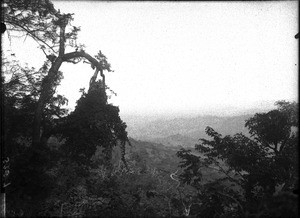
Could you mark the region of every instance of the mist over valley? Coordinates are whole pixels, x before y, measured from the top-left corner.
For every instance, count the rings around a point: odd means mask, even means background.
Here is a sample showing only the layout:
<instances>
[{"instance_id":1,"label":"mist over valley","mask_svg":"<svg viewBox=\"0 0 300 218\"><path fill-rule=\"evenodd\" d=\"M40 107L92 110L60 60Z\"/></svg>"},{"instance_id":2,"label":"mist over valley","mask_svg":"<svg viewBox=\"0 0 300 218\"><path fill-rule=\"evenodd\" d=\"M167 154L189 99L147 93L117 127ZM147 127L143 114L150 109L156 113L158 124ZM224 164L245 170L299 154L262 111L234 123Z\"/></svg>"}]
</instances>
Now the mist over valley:
<instances>
[{"instance_id":1,"label":"mist over valley","mask_svg":"<svg viewBox=\"0 0 300 218\"><path fill-rule=\"evenodd\" d=\"M213 116L205 115L192 117L184 116L176 118L161 116L156 118L137 116L124 116L123 119L127 126L128 136L137 140L152 142L165 145L166 146L174 146L193 147L198 142L200 138L204 138L209 139L205 132L205 128L208 126L212 128L223 135L233 135L240 132L249 137L248 129L245 126L245 121L255 114L231 116Z\"/></svg>"}]
</instances>

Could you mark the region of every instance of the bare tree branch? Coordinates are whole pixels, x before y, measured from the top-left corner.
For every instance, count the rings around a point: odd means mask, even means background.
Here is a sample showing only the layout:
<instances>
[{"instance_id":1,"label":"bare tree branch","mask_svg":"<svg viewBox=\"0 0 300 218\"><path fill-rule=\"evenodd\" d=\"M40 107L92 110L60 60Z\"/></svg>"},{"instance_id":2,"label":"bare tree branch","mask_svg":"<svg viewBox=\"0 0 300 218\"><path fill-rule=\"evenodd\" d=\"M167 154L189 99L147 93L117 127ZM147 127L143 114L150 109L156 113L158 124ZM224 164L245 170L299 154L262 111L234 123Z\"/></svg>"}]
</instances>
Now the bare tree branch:
<instances>
[{"instance_id":1,"label":"bare tree branch","mask_svg":"<svg viewBox=\"0 0 300 218\"><path fill-rule=\"evenodd\" d=\"M100 70L101 68L102 70L102 67L98 60L91 56L87 53L85 51L81 50L82 51L78 51L67 53L62 56L62 60L65 61L72 60L70 59L78 58L82 57L86 59L96 67Z\"/></svg>"},{"instance_id":2,"label":"bare tree branch","mask_svg":"<svg viewBox=\"0 0 300 218\"><path fill-rule=\"evenodd\" d=\"M5 21L8 23L12 25L13 26L17 26L22 29L28 34L40 45L39 41L43 43L44 44L55 53L57 52L49 45L49 44L39 37L36 36L34 32L29 30L23 26L13 21Z\"/></svg>"}]
</instances>

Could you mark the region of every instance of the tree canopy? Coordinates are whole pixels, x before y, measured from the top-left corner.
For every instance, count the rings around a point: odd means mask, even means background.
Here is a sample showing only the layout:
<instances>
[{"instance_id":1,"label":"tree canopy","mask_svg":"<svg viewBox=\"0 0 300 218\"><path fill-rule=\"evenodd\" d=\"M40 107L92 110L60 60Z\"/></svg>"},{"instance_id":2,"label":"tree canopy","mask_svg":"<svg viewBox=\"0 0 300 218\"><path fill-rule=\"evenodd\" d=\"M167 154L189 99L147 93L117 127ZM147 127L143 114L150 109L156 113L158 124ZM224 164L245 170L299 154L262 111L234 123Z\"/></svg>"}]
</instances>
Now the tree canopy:
<instances>
[{"instance_id":1,"label":"tree canopy","mask_svg":"<svg viewBox=\"0 0 300 218\"><path fill-rule=\"evenodd\" d=\"M45 71L47 72L42 80L33 122L32 142L33 146L39 146L42 141L47 141L41 138L42 122L47 102L49 102L55 92L55 88L59 82L61 73L59 70L63 62L78 63L84 59L86 59L92 68L96 70L95 74L93 78L96 79L99 72L102 77L103 82L105 82L104 75L105 70L111 72L110 65L107 61L105 56L100 52L93 57L84 51L84 46L77 43L77 35L80 28L71 25L71 21L73 20L72 14L64 14L54 8L52 3L48 0L44 1L43 0L37 1L23 0L25 1L5 1L5 7L3 7L4 17L4 21L7 25L9 34L11 33L20 32L32 38L38 43L40 48L44 53L47 59L47 64L45 64ZM71 52L65 53L68 50L74 50Z\"/></svg>"},{"instance_id":2,"label":"tree canopy","mask_svg":"<svg viewBox=\"0 0 300 218\"><path fill-rule=\"evenodd\" d=\"M289 202L295 200L296 197L291 193L298 188L298 151L297 147L298 141L298 122L297 118L298 110L298 104L280 101L276 103L279 108L265 113L258 113L244 123L248 127L251 137L238 133L233 136L223 136L210 127L206 127L206 132L212 139L200 139L201 143L195 146L196 151L202 154L201 156L192 153L191 150L182 149L176 154L182 159L181 166L184 170L180 177L182 182L191 186L200 191L199 199L203 200L208 195L213 195L217 198L211 204L217 204L217 200L221 199L224 205L220 205L218 209L218 216L231 216L234 209L236 216L252 216L257 215L266 217L283 216L295 217L297 212L297 207L289 205ZM203 169L208 167L219 172L223 175L215 181L206 183L204 182ZM278 208L270 202L275 202L283 195L290 199L280 208ZM285 215L286 210L291 210ZM226 210L231 207L230 211Z\"/></svg>"},{"instance_id":3,"label":"tree canopy","mask_svg":"<svg viewBox=\"0 0 300 218\"><path fill-rule=\"evenodd\" d=\"M2 10L8 34L11 40L14 35L20 37L30 37L37 42L38 48L42 50L45 55L45 63L38 69L21 66L18 61L10 57L4 58L4 71L1 77L3 84L3 89L5 120L5 130L4 134L5 144L5 154L9 159L10 174L7 180L11 182L7 189L9 216L32 216L40 213L44 203L51 198L54 190L60 187L55 178L61 171L61 167L69 165L71 169L76 171L80 178L89 174L89 170L95 166L91 166L91 158L99 147L105 148L106 158L106 164L111 161L113 146L119 146L122 151L121 159L126 166L124 157L125 151L125 145L128 141L125 123L120 119L118 107L108 104L104 71L111 72L110 66L104 54L100 51L94 57L84 51L84 45L77 43L77 35L80 28L72 25L73 15L62 13L54 8L53 4L47 0L34 1L30 0L18 1L4 1ZM56 88L63 78L63 73L59 70L63 62L76 64L83 60L89 64L94 72L90 82L88 93L83 92L81 97L78 101L75 111L69 114L62 106L66 104L68 100L56 92ZM49 146L50 138L58 138L58 143L56 148ZM77 185L82 183L79 178Z\"/></svg>"}]
</instances>

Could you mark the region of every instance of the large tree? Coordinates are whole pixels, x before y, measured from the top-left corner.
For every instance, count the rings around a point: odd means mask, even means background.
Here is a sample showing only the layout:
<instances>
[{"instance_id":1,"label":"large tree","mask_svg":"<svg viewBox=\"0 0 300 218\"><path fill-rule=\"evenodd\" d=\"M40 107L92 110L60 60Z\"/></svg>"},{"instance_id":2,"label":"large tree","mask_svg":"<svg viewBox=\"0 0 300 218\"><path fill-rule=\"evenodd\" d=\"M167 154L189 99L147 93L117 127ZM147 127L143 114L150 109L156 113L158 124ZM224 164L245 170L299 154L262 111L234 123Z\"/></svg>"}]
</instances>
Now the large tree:
<instances>
[{"instance_id":1,"label":"large tree","mask_svg":"<svg viewBox=\"0 0 300 218\"><path fill-rule=\"evenodd\" d=\"M18 32L30 37L36 41L49 61L49 65L47 65L47 73L42 80L41 87L36 108L35 108L32 137L32 145L37 148L41 143L42 139L41 135L42 129L42 120L45 113L45 107L55 92L56 84L59 78L60 71L59 70L63 63L70 62L75 64L84 59L88 61L88 62L95 71L95 75L100 73L103 78L103 82L105 83L103 71L111 71L110 65L102 54L94 57L84 51L84 46L77 43L77 34L80 28L70 25L73 19L72 14L65 14L55 9L52 3L48 0L39 0L35 1L31 0L13 0L11 1L5 0L3 10L4 18L4 22L7 26L7 29L10 34ZM67 49L73 52L66 52Z\"/></svg>"},{"instance_id":2,"label":"large tree","mask_svg":"<svg viewBox=\"0 0 300 218\"><path fill-rule=\"evenodd\" d=\"M69 115L61 120L60 124L57 127L56 134L59 134L61 138L65 140L63 147L64 151L70 158L79 163L83 164L87 164L91 163L91 158L95 153L98 147L102 149L104 156L103 164L109 166L110 164L112 152L114 146L120 145L122 153L122 159L126 166L126 163L124 158L125 152L125 143L129 142L126 130L126 124L121 119L119 115L119 108L107 103L107 96L101 80L100 80L91 84L89 91L86 93L83 91L81 98L77 101L77 105L74 111Z\"/></svg>"},{"instance_id":3,"label":"large tree","mask_svg":"<svg viewBox=\"0 0 300 218\"><path fill-rule=\"evenodd\" d=\"M296 197L291 192L298 188L298 103L292 102L280 101L276 103L279 108L265 113L258 113L246 121L245 126L248 127L251 136L250 138L240 133L230 136L223 136L210 127L206 127L206 133L212 138L211 140L201 139L201 143L196 145L195 148L201 155L192 152L188 150L183 149L178 152L178 155L182 160L181 166L184 170L180 177L182 182L191 185L199 191L199 198L206 204L205 209L200 210L201 213L207 213L211 215L212 211L206 211L210 206L219 205L218 208L214 208L213 211L218 211L219 216L233 216L233 210L236 217L237 216L263 215L267 217L287 215L292 216L296 215L297 207L292 202ZM205 177L203 173L208 169L219 172L219 178L211 182L204 182ZM285 202L279 200L281 196L290 200ZM276 208L276 203L281 206Z\"/></svg>"},{"instance_id":4,"label":"large tree","mask_svg":"<svg viewBox=\"0 0 300 218\"><path fill-rule=\"evenodd\" d=\"M68 193L68 181L74 177L66 173L66 184L61 184L58 171L64 172L64 168L70 166L70 173L73 169L79 179L73 183L85 186L80 181L89 175L90 159L98 146L106 148L107 160L110 158L113 145L121 145L122 157L124 164L125 142L127 141L126 124L120 119L118 107L108 104L104 71L111 71L107 58L100 51L94 57L84 51L84 46L77 43L77 34L80 28L70 25L73 19L71 14L64 14L54 8L53 4L47 0L5 0L2 9L9 36L30 37L37 43L39 48L45 55L45 62L40 69L22 67L18 62L7 59L2 79L4 84L5 128L5 142L6 154L10 159L10 174L8 179L11 184L7 187L9 216L36 216L47 203L50 198L68 202L69 199L57 198L52 198L53 190L59 190L62 185ZM59 69L63 63L71 63L76 64L81 61L90 64L94 73L90 81L90 86L87 93L83 93L74 112L68 115L66 110L61 107L68 99L56 93L56 89L64 75ZM57 143L58 148L53 148L47 143L49 138L54 135L61 137L65 141L64 145Z\"/></svg>"}]
</instances>

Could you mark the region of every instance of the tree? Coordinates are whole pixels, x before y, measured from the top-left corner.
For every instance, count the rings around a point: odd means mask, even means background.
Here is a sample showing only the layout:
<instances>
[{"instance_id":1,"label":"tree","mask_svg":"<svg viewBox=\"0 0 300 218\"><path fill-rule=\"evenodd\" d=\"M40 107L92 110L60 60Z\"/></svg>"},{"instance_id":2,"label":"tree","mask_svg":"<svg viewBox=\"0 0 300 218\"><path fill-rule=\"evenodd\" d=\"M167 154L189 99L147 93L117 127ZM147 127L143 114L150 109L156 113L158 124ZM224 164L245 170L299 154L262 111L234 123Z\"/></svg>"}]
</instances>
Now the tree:
<instances>
[{"instance_id":1,"label":"tree","mask_svg":"<svg viewBox=\"0 0 300 218\"><path fill-rule=\"evenodd\" d=\"M249 128L251 134L255 142L261 146L261 150L264 149L273 164L270 166L275 170L274 175L276 182L271 189L275 190L276 183L281 183L285 185L281 189L290 191L295 188L298 176L298 160L297 156L298 128L298 104L294 102L292 104L285 101L280 101L275 104L278 106L278 110L273 110L267 113L257 114L254 117L247 120L245 125Z\"/></svg>"},{"instance_id":2,"label":"tree","mask_svg":"<svg viewBox=\"0 0 300 218\"><path fill-rule=\"evenodd\" d=\"M37 148L43 140L41 134L42 119L45 114L45 107L55 92L55 87L59 79L59 70L63 62L79 63L82 59L86 59L93 69L96 69L95 74L100 73L103 78L104 76L103 72L106 70L110 72L110 65L106 60L105 56L100 52L97 56L93 57L84 51L84 46L77 43L77 34L80 28L71 25L70 23L73 19L71 14L64 14L54 8L52 3L48 0L37 0L39 1L25 0L20 1L14 0L12 1L4 0L5 6L3 9L4 15L4 21L7 26L8 32L19 32L23 33L27 36L29 36L37 42L49 61L50 61L50 65L45 76L42 81L40 93L34 115L32 138L32 145ZM73 49L73 52L66 53L66 49Z\"/></svg>"},{"instance_id":3,"label":"tree","mask_svg":"<svg viewBox=\"0 0 300 218\"><path fill-rule=\"evenodd\" d=\"M6 186L8 215L17 216L24 214L29 216L35 213L34 211L39 207L42 200L46 198L50 190L51 184L51 178L44 172L52 166L56 159L52 154L47 147L36 149L31 149L32 129L27 127L32 125L34 117L34 111L37 104L37 100L39 95L42 79L45 75L44 66L37 70L33 68L25 67L21 67L18 62L14 60L8 61L4 58L3 65L3 72L2 76L6 77L3 83L3 89L4 99L3 103L5 114L4 118L5 128L4 134L5 150L5 154L9 159L9 174L7 180L8 186ZM43 132L44 135L48 134L48 130L51 130L55 122L52 115L56 114L65 115L66 111L60 107L65 99L63 96L57 95L52 97L46 105L45 115L42 121L44 131Z\"/></svg>"},{"instance_id":4,"label":"tree","mask_svg":"<svg viewBox=\"0 0 300 218\"><path fill-rule=\"evenodd\" d=\"M119 108L107 103L107 96L101 80L97 82L94 82L87 93L83 92L81 98L77 101L77 105L74 112L61 120L61 124L57 128L56 133L61 135L60 137L65 140L64 144L62 148L67 155L76 162L89 165L91 162L91 158L95 153L97 147L101 147L103 149L105 165L110 165L111 156L113 147L120 144L123 153L122 158L126 166L126 163L124 158L125 144L129 142L126 130L126 124L121 119L119 115Z\"/></svg>"},{"instance_id":5,"label":"tree","mask_svg":"<svg viewBox=\"0 0 300 218\"><path fill-rule=\"evenodd\" d=\"M224 137L215 131L210 127L206 127L206 132L213 140L200 139L201 143L196 145L195 149L203 155L195 155L190 151L182 149L176 154L182 159L181 166L184 170L180 176L182 182L191 185L200 192L199 199L205 199L211 194L221 200L222 204L219 203L219 216L233 216L233 212L237 216L263 215L269 217L271 212L274 208L270 202L275 202L276 196L286 193L290 193L297 188L298 178L297 150L298 134L298 103L291 103L283 101L276 102L278 108L269 112L256 114L245 122L245 126L248 128L252 138L249 138L240 133L230 136L228 135ZM204 172L208 169L219 171L219 177L211 182L204 181ZM280 214L284 209L276 211L271 214ZM287 208L291 205L281 203L283 208ZM296 215L296 210L294 206L292 216ZM217 199L210 203L216 205ZM290 199L295 197L290 194Z\"/></svg>"},{"instance_id":6,"label":"tree","mask_svg":"<svg viewBox=\"0 0 300 218\"><path fill-rule=\"evenodd\" d=\"M46 59L43 66L38 70L27 67L23 68L17 62L7 61L5 73L9 76L4 79L5 111L5 143L11 162L11 174L9 178L12 182L7 191L9 216L33 216L49 214L49 210L41 211L51 205L51 200L58 200L63 208L64 203L71 205L67 210L67 215L72 215L77 206L72 207L73 202L69 194L60 197L61 186L68 193L76 192L79 196L75 202L85 202L91 196L84 192L87 188L84 178L89 176L92 163L90 159L98 146L104 147L107 154L106 162L109 162L112 146L121 145L122 152L125 153L125 144L127 140L126 124L119 118L119 108L108 104L104 71L111 71L107 58L100 51L93 57L84 51L84 45L77 44L77 34L80 28L71 25L72 14L64 14L54 8L52 3L48 0L14 0L10 1L5 0L3 7L4 21L7 27L10 39L15 33L17 37L30 37L37 42ZM90 81L90 88L87 93L83 93L74 112L68 115L66 110L61 107L67 102L66 97L56 94L56 89L64 75L59 69L64 62L76 64L83 60L90 65L95 72ZM55 135L60 136L66 142L56 145L58 149L48 146L49 138ZM73 171L78 179L72 183L74 187L69 187L69 181L74 178ZM57 179L64 173L65 180ZM102 79L97 81L98 74ZM124 154L122 158L126 166ZM53 197L57 192L58 196Z\"/></svg>"}]
</instances>

